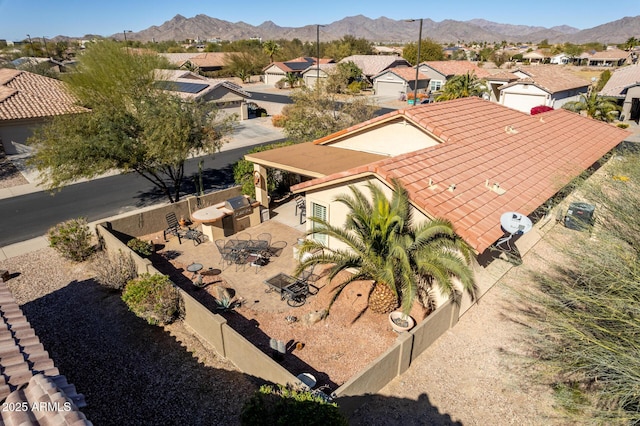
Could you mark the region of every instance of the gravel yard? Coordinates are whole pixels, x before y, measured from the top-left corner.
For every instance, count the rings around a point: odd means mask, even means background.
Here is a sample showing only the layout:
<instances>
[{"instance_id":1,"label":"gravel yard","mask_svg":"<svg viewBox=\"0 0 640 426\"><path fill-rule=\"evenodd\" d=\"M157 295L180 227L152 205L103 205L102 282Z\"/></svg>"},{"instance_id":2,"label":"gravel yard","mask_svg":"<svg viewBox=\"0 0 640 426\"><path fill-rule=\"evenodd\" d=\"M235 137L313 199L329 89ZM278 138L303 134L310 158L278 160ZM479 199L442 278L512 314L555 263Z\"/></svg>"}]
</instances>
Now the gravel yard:
<instances>
[{"instance_id":1,"label":"gravel yard","mask_svg":"<svg viewBox=\"0 0 640 426\"><path fill-rule=\"evenodd\" d=\"M237 424L243 402L258 387L251 378L240 372L230 363L206 348L179 322L164 328L151 326L128 311L118 294L104 289L92 280L88 265L71 263L63 259L52 249L48 248L0 262L0 269L8 269L14 276L7 283L41 341L62 374L84 394L88 405L82 410L95 425L151 424L158 425Z\"/></svg>"},{"instance_id":2,"label":"gravel yard","mask_svg":"<svg viewBox=\"0 0 640 426\"><path fill-rule=\"evenodd\" d=\"M103 289L92 280L89 265L66 262L52 249L48 248L0 262L0 269L7 269L14 275L8 284L30 322L58 367L86 398L88 406L82 410L96 424L237 424L242 403L257 387L255 382L193 338L180 322L164 328L150 326L130 313L117 294ZM445 334L414 363L406 373L392 381L377 395L363 398L365 405L352 416L351 425L493 424L534 425L567 424L554 411L549 388L529 381L527 365L517 355L524 351L517 339L524 328L517 323L513 304L516 299L505 283L515 287L528 285L528 275L523 267L513 269L463 317L457 326ZM542 240L525 258L525 266L544 267L553 249Z\"/></svg>"}]
</instances>

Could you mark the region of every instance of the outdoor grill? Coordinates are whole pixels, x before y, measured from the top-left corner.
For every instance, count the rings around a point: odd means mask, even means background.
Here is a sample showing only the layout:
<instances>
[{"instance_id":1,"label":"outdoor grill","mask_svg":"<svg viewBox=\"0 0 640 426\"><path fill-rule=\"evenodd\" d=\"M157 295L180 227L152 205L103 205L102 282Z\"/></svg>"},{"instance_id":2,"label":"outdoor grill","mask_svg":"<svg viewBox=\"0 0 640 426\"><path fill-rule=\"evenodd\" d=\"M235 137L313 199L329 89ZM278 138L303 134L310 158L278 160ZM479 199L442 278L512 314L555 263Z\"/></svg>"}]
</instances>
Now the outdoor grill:
<instances>
[{"instance_id":1,"label":"outdoor grill","mask_svg":"<svg viewBox=\"0 0 640 426\"><path fill-rule=\"evenodd\" d=\"M233 218L243 217L252 213L252 207L250 203L248 198L244 196L238 196L231 198L227 199L225 203L225 207L233 212L232 214Z\"/></svg>"}]
</instances>

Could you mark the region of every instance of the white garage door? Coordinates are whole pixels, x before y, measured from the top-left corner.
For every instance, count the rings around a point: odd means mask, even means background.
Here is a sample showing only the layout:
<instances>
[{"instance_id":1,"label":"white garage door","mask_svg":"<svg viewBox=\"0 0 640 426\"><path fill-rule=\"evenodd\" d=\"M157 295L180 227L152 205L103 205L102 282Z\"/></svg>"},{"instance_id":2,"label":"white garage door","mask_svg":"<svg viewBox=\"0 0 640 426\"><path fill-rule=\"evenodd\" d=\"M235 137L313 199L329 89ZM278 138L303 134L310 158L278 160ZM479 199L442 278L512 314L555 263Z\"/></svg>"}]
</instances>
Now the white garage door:
<instances>
[{"instance_id":1,"label":"white garage door","mask_svg":"<svg viewBox=\"0 0 640 426\"><path fill-rule=\"evenodd\" d=\"M376 95L383 96L388 96L399 97L400 93L404 91L404 85L400 82L378 81L376 89Z\"/></svg>"},{"instance_id":2,"label":"white garage door","mask_svg":"<svg viewBox=\"0 0 640 426\"><path fill-rule=\"evenodd\" d=\"M526 113L530 113L531 109L536 106L545 105L546 100L545 96L537 95L515 94L507 93L503 95L503 105Z\"/></svg>"}]
</instances>

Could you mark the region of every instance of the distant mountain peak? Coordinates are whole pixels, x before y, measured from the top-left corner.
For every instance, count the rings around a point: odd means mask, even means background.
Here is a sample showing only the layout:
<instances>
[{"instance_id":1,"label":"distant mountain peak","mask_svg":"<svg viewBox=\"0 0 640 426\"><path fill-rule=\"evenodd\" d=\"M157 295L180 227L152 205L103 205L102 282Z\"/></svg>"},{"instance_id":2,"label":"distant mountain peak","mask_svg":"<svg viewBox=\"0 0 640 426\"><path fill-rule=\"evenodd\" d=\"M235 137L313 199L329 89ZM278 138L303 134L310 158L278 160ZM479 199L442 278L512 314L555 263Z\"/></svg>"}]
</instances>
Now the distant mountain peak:
<instances>
[{"instance_id":1,"label":"distant mountain peak","mask_svg":"<svg viewBox=\"0 0 640 426\"><path fill-rule=\"evenodd\" d=\"M427 18L423 19L423 30L430 39L442 43L456 43L462 40L471 41L537 43L546 38L550 43L560 43L569 42L579 44L590 42L621 43L640 34L640 16L624 18L589 29L581 30L565 25L548 28L537 26L503 24L477 18L467 21L458 21L450 19L437 22ZM269 19L258 26L240 22L234 23L200 14L190 19L178 14L160 26L154 26L130 35L131 39L143 41L184 40L189 38L235 40L259 37L265 40L294 39L309 42L315 41L316 34L313 30L317 24L311 24L300 27L280 27ZM415 39L416 26L401 20L393 20L383 16L375 19L360 14L341 19L332 23L325 23L322 33L323 41L336 40L348 35L374 42L396 42L405 43Z\"/></svg>"}]
</instances>

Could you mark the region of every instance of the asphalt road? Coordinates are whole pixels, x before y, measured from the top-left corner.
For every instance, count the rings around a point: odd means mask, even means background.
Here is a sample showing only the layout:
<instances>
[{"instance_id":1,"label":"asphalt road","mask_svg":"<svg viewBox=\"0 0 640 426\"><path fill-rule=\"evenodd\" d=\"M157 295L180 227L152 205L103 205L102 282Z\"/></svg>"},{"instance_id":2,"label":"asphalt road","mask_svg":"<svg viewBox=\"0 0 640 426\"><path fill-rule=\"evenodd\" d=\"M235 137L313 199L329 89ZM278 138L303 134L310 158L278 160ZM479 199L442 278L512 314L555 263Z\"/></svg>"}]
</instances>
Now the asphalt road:
<instances>
[{"instance_id":1,"label":"asphalt road","mask_svg":"<svg viewBox=\"0 0 640 426\"><path fill-rule=\"evenodd\" d=\"M265 92L253 91L247 90L252 96L251 100L259 105L261 101L282 104L292 104L291 98L287 95L269 93ZM391 108L381 107L376 111L375 115L379 116L395 110L396 109ZM340 104L340 102L337 103Z\"/></svg>"},{"instance_id":2,"label":"asphalt road","mask_svg":"<svg viewBox=\"0 0 640 426\"><path fill-rule=\"evenodd\" d=\"M130 173L97 179L68 186L53 194L46 192L38 192L0 200L0 243L1 247L44 235L53 225L72 218L84 217L90 222L102 219L169 200L150 182L134 173ZM185 181L182 189L188 194L196 192L192 176L197 176L198 162L204 160L203 184L207 190L226 187L233 184L232 165L252 147L243 147L218 153L213 156L202 157L189 160L185 167Z\"/></svg>"}]
</instances>

